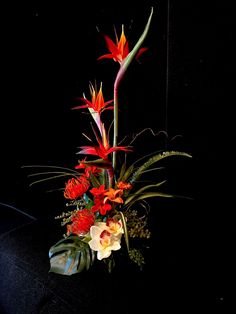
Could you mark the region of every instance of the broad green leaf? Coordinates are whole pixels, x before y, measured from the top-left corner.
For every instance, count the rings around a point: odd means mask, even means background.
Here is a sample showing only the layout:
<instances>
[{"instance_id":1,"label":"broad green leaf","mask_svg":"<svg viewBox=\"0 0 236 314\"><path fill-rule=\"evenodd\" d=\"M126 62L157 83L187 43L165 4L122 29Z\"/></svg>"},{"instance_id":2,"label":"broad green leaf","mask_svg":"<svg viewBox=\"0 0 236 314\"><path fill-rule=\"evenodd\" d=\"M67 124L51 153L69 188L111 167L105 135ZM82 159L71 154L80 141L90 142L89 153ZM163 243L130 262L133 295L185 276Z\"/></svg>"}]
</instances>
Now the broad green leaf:
<instances>
[{"instance_id":1,"label":"broad green leaf","mask_svg":"<svg viewBox=\"0 0 236 314\"><path fill-rule=\"evenodd\" d=\"M90 249L89 245L81 240L76 236L70 236L66 238L59 241L54 245L50 248L49 252L50 266L50 272L52 272L64 275L70 275L81 272L84 270L88 270L93 263L95 259L95 252Z\"/></svg>"}]
</instances>

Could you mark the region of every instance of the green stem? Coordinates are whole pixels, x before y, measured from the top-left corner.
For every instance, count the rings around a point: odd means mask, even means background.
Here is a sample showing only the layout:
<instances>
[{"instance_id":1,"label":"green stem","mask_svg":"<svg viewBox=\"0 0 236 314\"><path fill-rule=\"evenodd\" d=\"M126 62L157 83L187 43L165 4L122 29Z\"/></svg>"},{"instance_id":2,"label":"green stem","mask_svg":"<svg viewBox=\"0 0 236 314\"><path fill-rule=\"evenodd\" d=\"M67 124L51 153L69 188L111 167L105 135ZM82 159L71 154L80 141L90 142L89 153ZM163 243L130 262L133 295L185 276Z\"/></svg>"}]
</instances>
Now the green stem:
<instances>
[{"instance_id":1,"label":"green stem","mask_svg":"<svg viewBox=\"0 0 236 314\"><path fill-rule=\"evenodd\" d=\"M118 138L118 89L121 81L124 76L125 72L125 71L122 66L121 66L116 77L116 79L114 85L114 126L113 143L113 147L115 147L119 144L117 144ZM116 153L118 152L113 152L113 167L114 171L116 167Z\"/></svg>"},{"instance_id":2,"label":"green stem","mask_svg":"<svg viewBox=\"0 0 236 314\"><path fill-rule=\"evenodd\" d=\"M128 67L138 51L144 40L148 32L150 25L152 17L153 11L153 7L151 7L151 13L150 13L148 21L143 32L138 41L132 50L124 60L121 64L120 68L117 74L114 85L114 124L113 143L113 147L117 147L118 137L118 89L121 81ZM115 172L116 164L116 152L113 152L113 168Z\"/></svg>"}]
</instances>

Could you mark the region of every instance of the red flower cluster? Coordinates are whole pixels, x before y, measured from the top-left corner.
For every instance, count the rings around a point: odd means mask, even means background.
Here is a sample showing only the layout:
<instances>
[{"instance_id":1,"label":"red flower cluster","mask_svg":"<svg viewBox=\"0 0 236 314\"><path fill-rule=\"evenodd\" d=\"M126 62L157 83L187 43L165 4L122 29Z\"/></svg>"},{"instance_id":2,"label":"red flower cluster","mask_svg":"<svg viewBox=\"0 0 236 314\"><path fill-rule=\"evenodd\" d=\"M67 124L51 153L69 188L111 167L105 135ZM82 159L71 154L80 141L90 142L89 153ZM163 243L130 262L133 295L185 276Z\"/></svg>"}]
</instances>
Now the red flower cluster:
<instances>
[{"instance_id":1,"label":"red flower cluster","mask_svg":"<svg viewBox=\"0 0 236 314\"><path fill-rule=\"evenodd\" d=\"M91 173L92 174L95 175L95 176L101 173L101 169L97 168L99 167L93 166L89 166L84 163L85 161L85 159L83 160L76 166L75 165L75 169L84 169L84 173L85 177L89 178Z\"/></svg>"},{"instance_id":2,"label":"red flower cluster","mask_svg":"<svg viewBox=\"0 0 236 314\"><path fill-rule=\"evenodd\" d=\"M75 212L71 218L72 224L68 224L67 227L67 235L71 234L75 234L79 236L84 235L89 232L90 228L94 223L95 222L95 218L94 213L87 209L83 209Z\"/></svg>"},{"instance_id":3,"label":"red flower cluster","mask_svg":"<svg viewBox=\"0 0 236 314\"><path fill-rule=\"evenodd\" d=\"M122 200L121 196L123 193L123 191L119 189L116 190L111 188L107 189L106 190L104 185L102 185L98 188L93 188L89 191L94 195L94 204L92 207L92 211L95 212L99 211L101 215L106 215L106 212L112 209L112 203L123 203L123 198Z\"/></svg>"},{"instance_id":4,"label":"red flower cluster","mask_svg":"<svg viewBox=\"0 0 236 314\"><path fill-rule=\"evenodd\" d=\"M86 178L86 177L82 175L78 178L75 178L69 179L66 185L64 192L64 197L68 199L74 200L80 197L85 193L86 193L90 185L90 183Z\"/></svg>"}]
</instances>

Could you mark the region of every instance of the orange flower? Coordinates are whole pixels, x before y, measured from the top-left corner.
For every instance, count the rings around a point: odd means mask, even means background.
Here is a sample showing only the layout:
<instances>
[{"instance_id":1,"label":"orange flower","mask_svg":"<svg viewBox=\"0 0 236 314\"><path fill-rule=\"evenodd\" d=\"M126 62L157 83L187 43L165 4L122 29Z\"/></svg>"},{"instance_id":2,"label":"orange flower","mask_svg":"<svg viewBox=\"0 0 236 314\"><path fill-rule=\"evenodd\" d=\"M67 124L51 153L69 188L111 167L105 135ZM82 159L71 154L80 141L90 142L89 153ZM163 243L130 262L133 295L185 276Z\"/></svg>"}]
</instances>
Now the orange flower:
<instances>
[{"instance_id":1,"label":"orange flower","mask_svg":"<svg viewBox=\"0 0 236 314\"><path fill-rule=\"evenodd\" d=\"M126 57L129 53L128 40L127 42L126 37L124 33L124 27L122 24L122 30L119 42L117 37L116 40L116 45L109 36L105 35L104 36L108 50L110 51L110 54L106 54L99 57L98 60L105 59L112 59L116 62L122 63L122 62Z\"/></svg>"},{"instance_id":2,"label":"orange flower","mask_svg":"<svg viewBox=\"0 0 236 314\"><path fill-rule=\"evenodd\" d=\"M109 189L106 193L103 194L107 196L104 199L104 203L106 203L109 199L109 201L119 203L123 203L123 199L120 197L123 193L124 192L120 189L114 190L116 189L110 188Z\"/></svg>"},{"instance_id":3,"label":"orange flower","mask_svg":"<svg viewBox=\"0 0 236 314\"><path fill-rule=\"evenodd\" d=\"M117 183L117 186L119 189L126 190L132 189L132 185L130 183L126 183L126 182L121 181Z\"/></svg>"}]
</instances>

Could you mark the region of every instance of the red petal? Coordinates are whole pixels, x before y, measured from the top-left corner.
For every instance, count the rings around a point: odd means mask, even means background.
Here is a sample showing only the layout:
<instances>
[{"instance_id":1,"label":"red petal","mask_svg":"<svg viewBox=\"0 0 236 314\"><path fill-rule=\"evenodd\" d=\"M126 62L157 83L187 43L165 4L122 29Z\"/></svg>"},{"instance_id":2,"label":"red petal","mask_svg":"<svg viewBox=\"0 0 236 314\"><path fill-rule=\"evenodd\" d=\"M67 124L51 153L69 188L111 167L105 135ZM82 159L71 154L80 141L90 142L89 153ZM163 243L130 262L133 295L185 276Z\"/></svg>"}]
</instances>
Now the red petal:
<instances>
[{"instance_id":1,"label":"red petal","mask_svg":"<svg viewBox=\"0 0 236 314\"><path fill-rule=\"evenodd\" d=\"M98 155L97 152L96 148L91 146L81 146L80 148L82 149L76 154L87 154Z\"/></svg>"},{"instance_id":2,"label":"red petal","mask_svg":"<svg viewBox=\"0 0 236 314\"><path fill-rule=\"evenodd\" d=\"M120 54L120 53L117 47L113 41L106 35L104 35L105 40L107 45L107 47L109 50L113 55L117 55Z\"/></svg>"},{"instance_id":3,"label":"red petal","mask_svg":"<svg viewBox=\"0 0 236 314\"><path fill-rule=\"evenodd\" d=\"M97 58L97 60L106 59L112 59L115 57L111 54L107 54L103 55Z\"/></svg>"},{"instance_id":4,"label":"red petal","mask_svg":"<svg viewBox=\"0 0 236 314\"><path fill-rule=\"evenodd\" d=\"M136 57L135 57L138 62L140 60L138 60L141 55L146 51L149 49L146 47L142 47L144 48L140 48L136 55Z\"/></svg>"}]
</instances>

